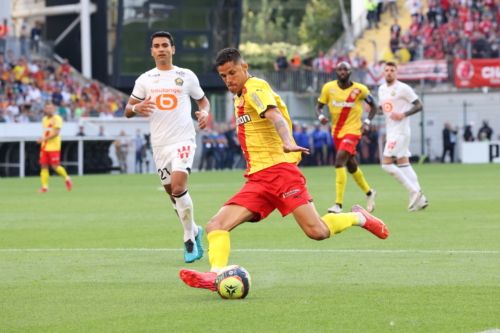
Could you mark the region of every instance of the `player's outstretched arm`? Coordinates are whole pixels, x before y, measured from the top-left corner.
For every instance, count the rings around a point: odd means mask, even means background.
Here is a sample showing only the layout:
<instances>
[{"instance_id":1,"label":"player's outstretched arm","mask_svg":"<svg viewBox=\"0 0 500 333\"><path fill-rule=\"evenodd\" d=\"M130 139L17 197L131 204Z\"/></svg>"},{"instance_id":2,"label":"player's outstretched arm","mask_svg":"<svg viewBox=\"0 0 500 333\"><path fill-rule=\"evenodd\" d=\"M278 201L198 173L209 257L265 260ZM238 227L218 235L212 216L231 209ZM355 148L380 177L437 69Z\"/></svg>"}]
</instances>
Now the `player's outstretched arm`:
<instances>
[{"instance_id":1,"label":"player's outstretched arm","mask_svg":"<svg viewBox=\"0 0 500 333\"><path fill-rule=\"evenodd\" d=\"M131 118L136 116L136 115L140 113L146 115L146 116L150 116L150 114L154 112L155 104L152 100L151 102L151 96L149 96L143 101L141 101L131 97L129 99L125 109L125 115L127 118Z\"/></svg>"},{"instance_id":2,"label":"player's outstretched arm","mask_svg":"<svg viewBox=\"0 0 500 333\"><path fill-rule=\"evenodd\" d=\"M322 109L325 104L321 103L322 102L317 102L317 104L315 108L315 112L318 119L323 126L329 122L329 118L324 115Z\"/></svg>"},{"instance_id":3,"label":"player's outstretched arm","mask_svg":"<svg viewBox=\"0 0 500 333\"><path fill-rule=\"evenodd\" d=\"M265 118L271 122L274 126L282 141L283 145L283 150L285 153L296 152L303 152L309 155L309 149L298 146L294 144L291 138L290 130L287 123L285 119L281 113L278 108L272 107L267 109L267 110L264 114Z\"/></svg>"},{"instance_id":4,"label":"player's outstretched arm","mask_svg":"<svg viewBox=\"0 0 500 333\"><path fill-rule=\"evenodd\" d=\"M373 98L372 97L368 99L365 99L366 103L370 106L370 110L367 118L368 119L363 122L361 130L361 134L364 135L369 131L369 126L372 119L374 118L378 111L378 108Z\"/></svg>"},{"instance_id":5,"label":"player's outstretched arm","mask_svg":"<svg viewBox=\"0 0 500 333\"><path fill-rule=\"evenodd\" d=\"M390 118L393 120L401 120L406 117L410 116L421 111L423 108L423 106L421 102L417 99L413 103L412 102L413 106L409 111L402 113L391 113Z\"/></svg>"},{"instance_id":6,"label":"player's outstretched arm","mask_svg":"<svg viewBox=\"0 0 500 333\"><path fill-rule=\"evenodd\" d=\"M197 100L196 102L198 106L200 111L195 112L198 122L199 122L198 127L201 131L202 130L207 127L208 121L208 117L210 110L210 103L208 99L207 99L205 95L201 100Z\"/></svg>"}]
</instances>

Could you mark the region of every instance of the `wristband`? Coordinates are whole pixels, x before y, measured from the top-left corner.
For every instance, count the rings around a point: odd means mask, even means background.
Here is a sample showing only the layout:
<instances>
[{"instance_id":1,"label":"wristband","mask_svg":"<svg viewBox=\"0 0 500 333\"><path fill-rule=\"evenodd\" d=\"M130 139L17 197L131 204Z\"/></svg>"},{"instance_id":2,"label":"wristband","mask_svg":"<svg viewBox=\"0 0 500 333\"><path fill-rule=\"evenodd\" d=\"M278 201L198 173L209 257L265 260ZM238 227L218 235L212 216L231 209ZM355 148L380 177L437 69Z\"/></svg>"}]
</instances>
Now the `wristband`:
<instances>
[{"instance_id":1,"label":"wristband","mask_svg":"<svg viewBox=\"0 0 500 333\"><path fill-rule=\"evenodd\" d=\"M318 120L321 121L325 118L327 118L322 114L318 116Z\"/></svg>"},{"instance_id":2,"label":"wristband","mask_svg":"<svg viewBox=\"0 0 500 333\"><path fill-rule=\"evenodd\" d=\"M370 119L366 118L364 121L364 123L370 125L371 121Z\"/></svg>"},{"instance_id":3,"label":"wristband","mask_svg":"<svg viewBox=\"0 0 500 333\"><path fill-rule=\"evenodd\" d=\"M135 111L135 106L138 104L134 104L132 107L132 112L136 114L138 114L138 111Z\"/></svg>"},{"instance_id":4,"label":"wristband","mask_svg":"<svg viewBox=\"0 0 500 333\"><path fill-rule=\"evenodd\" d=\"M201 110L200 113L205 114L205 115L207 118L209 114L208 113L206 110Z\"/></svg>"}]
</instances>

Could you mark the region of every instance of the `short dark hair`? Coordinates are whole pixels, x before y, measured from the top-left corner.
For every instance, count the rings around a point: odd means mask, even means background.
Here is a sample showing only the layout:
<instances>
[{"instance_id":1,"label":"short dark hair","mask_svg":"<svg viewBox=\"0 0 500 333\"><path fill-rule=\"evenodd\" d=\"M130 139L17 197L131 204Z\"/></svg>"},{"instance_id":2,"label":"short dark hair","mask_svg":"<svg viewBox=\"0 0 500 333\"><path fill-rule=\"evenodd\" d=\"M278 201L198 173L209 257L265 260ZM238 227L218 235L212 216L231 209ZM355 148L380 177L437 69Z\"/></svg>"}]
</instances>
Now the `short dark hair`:
<instances>
[{"instance_id":1,"label":"short dark hair","mask_svg":"<svg viewBox=\"0 0 500 333\"><path fill-rule=\"evenodd\" d=\"M151 37L151 45L153 45L153 42L154 38L160 37L164 37L170 40L170 46L174 46L174 41L173 36L168 32L162 31L158 31L154 33L153 33Z\"/></svg>"},{"instance_id":2,"label":"short dark hair","mask_svg":"<svg viewBox=\"0 0 500 333\"><path fill-rule=\"evenodd\" d=\"M47 100L44 104L45 106L50 105L54 105L54 104L51 100Z\"/></svg>"},{"instance_id":3,"label":"short dark hair","mask_svg":"<svg viewBox=\"0 0 500 333\"><path fill-rule=\"evenodd\" d=\"M233 48L225 48L218 52L217 57L216 55L215 66L217 67L221 66L231 61L236 64L240 64L244 62L244 60L241 54L237 49Z\"/></svg>"},{"instance_id":4,"label":"short dark hair","mask_svg":"<svg viewBox=\"0 0 500 333\"><path fill-rule=\"evenodd\" d=\"M395 68L397 71L397 63L393 61L389 61L385 63L385 66L391 66Z\"/></svg>"}]
</instances>

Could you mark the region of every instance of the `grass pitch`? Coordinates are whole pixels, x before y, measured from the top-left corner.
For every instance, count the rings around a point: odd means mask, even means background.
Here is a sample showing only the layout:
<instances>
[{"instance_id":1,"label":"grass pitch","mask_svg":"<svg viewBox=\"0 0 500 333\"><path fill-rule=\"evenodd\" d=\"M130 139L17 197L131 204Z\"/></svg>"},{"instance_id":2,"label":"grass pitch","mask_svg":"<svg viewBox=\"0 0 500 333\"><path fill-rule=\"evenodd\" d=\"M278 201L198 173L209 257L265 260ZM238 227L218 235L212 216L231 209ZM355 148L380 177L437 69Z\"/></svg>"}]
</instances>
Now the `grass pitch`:
<instances>
[{"instance_id":1,"label":"grass pitch","mask_svg":"<svg viewBox=\"0 0 500 333\"><path fill-rule=\"evenodd\" d=\"M60 177L51 176L49 193L38 195L39 178L0 179L0 332L199 332L226 331L253 332L478 332L500 327L500 181L498 165L424 165L414 167L431 206L424 211L406 212L408 196L404 188L377 166L364 166L363 170L370 185L378 191L376 214L387 223L390 233L388 240L380 240L363 229L355 227L322 242L312 241L305 236L291 216L283 218L276 212L258 224L244 224L231 232L232 250L229 263L242 265L251 273L252 287L246 300L223 300L214 292L186 287L177 275L181 268L209 270L207 256L192 264L184 264L182 252L182 228L165 193L157 189L160 185L157 175L113 175L74 177L74 191L67 192ZM196 221L203 226L244 183L243 171L195 173L190 176L190 192L194 201ZM334 201L334 170L330 167L304 169L310 192L320 213L325 213ZM345 207L365 203L365 196L350 178L346 192Z\"/></svg>"}]
</instances>

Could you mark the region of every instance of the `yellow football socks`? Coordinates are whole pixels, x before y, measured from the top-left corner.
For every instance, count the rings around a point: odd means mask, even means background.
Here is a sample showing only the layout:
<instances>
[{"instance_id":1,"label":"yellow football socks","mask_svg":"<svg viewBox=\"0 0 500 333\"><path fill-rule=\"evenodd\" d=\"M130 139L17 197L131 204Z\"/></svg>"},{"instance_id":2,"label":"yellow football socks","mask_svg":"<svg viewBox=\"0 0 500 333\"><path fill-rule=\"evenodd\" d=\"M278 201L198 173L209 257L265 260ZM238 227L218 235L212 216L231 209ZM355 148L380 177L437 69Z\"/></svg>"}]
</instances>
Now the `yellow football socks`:
<instances>
[{"instance_id":1,"label":"yellow football socks","mask_svg":"<svg viewBox=\"0 0 500 333\"><path fill-rule=\"evenodd\" d=\"M230 241L229 232L222 230L217 230L210 232L207 236L209 244L208 251L209 260L211 267L211 271L218 271L223 268L227 266L230 249Z\"/></svg>"},{"instance_id":2,"label":"yellow football socks","mask_svg":"<svg viewBox=\"0 0 500 333\"><path fill-rule=\"evenodd\" d=\"M335 169L336 175L336 199L335 203L338 204L342 204L343 202L344 193L346 185L347 179L346 172L346 168L344 167L340 167L342 168L337 168Z\"/></svg>"},{"instance_id":3,"label":"yellow football socks","mask_svg":"<svg viewBox=\"0 0 500 333\"><path fill-rule=\"evenodd\" d=\"M58 166L55 171L62 177L65 179L69 178L68 177L68 175L64 167L60 166Z\"/></svg>"},{"instance_id":4,"label":"yellow football socks","mask_svg":"<svg viewBox=\"0 0 500 333\"><path fill-rule=\"evenodd\" d=\"M364 193L368 193L371 190L364 177L363 173L359 167L355 170L357 171L351 174L353 178L359 186L364 192Z\"/></svg>"},{"instance_id":5,"label":"yellow football socks","mask_svg":"<svg viewBox=\"0 0 500 333\"><path fill-rule=\"evenodd\" d=\"M44 188L48 188L49 180L49 170L47 169L41 169L40 175L41 179L42 187Z\"/></svg>"},{"instance_id":6,"label":"yellow football socks","mask_svg":"<svg viewBox=\"0 0 500 333\"><path fill-rule=\"evenodd\" d=\"M322 217L322 219L330 230L330 238L335 234L339 233L348 228L352 226L355 226L359 224L359 220L358 216L354 213L343 213L339 214L328 214Z\"/></svg>"}]
</instances>

